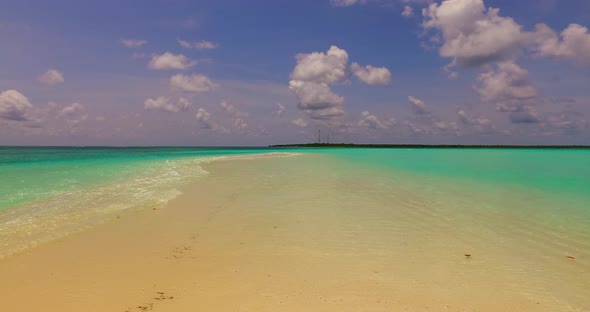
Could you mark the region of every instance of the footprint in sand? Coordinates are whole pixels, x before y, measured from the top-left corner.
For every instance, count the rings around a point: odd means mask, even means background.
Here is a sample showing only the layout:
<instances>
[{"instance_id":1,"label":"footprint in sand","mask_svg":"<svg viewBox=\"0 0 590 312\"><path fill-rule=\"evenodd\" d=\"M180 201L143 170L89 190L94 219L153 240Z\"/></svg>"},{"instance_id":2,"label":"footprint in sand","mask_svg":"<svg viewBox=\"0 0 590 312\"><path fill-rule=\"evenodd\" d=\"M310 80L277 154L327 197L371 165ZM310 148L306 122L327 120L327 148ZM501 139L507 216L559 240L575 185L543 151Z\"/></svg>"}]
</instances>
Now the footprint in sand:
<instances>
[{"instance_id":1,"label":"footprint in sand","mask_svg":"<svg viewBox=\"0 0 590 312\"><path fill-rule=\"evenodd\" d=\"M129 308L124 312L143 311L153 311L155 306L154 301L143 305L139 305L134 308ZM158 291L153 299L156 302L163 302L163 301L175 299L175 297L165 293L166 292Z\"/></svg>"},{"instance_id":2,"label":"footprint in sand","mask_svg":"<svg viewBox=\"0 0 590 312\"><path fill-rule=\"evenodd\" d=\"M192 249L190 245L183 245L185 246L176 247L173 249L172 254L171 256L165 258L170 259L176 259L178 260L183 259L190 256L189 254L191 250ZM193 258L195 257L190 257Z\"/></svg>"}]
</instances>

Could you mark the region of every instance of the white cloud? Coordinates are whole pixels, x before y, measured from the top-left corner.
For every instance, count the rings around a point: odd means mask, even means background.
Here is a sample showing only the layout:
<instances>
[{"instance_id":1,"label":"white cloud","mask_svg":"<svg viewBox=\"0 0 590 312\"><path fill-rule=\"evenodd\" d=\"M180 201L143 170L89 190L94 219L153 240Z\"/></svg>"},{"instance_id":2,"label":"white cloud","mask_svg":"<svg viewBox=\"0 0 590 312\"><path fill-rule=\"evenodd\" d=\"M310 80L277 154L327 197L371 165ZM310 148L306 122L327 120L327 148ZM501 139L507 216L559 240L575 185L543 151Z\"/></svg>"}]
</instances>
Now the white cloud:
<instances>
[{"instance_id":1,"label":"white cloud","mask_svg":"<svg viewBox=\"0 0 590 312\"><path fill-rule=\"evenodd\" d=\"M239 130L246 130L244 129L248 128L248 124L241 118L236 118L235 120L234 118L233 125L234 127Z\"/></svg>"},{"instance_id":2,"label":"white cloud","mask_svg":"<svg viewBox=\"0 0 590 312\"><path fill-rule=\"evenodd\" d=\"M581 64L590 65L590 33L587 27L576 24L570 24L559 36L555 31L545 24L538 24L533 35L533 51L540 56L565 59L574 61Z\"/></svg>"},{"instance_id":3,"label":"white cloud","mask_svg":"<svg viewBox=\"0 0 590 312\"><path fill-rule=\"evenodd\" d=\"M363 67L356 63L352 63L351 68L352 71L355 76L362 81L370 85L388 85L391 80L391 72L385 67L374 67L370 65Z\"/></svg>"},{"instance_id":4,"label":"white cloud","mask_svg":"<svg viewBox=\"0 0 590 312\"><path fill-rule=\"evenodd\" d=\"M211 114L205 109L201 107L197 111L196 117L198 124L201 129L218 130L219 128L217 124L212 120L211 119Z\"/></svg>"},{"instance_id":5,"label":"white cloud","mask_svg":"<svg viewBox=\"0 0 590 312\"><path fill-rule=\"evenodd\" d=\"M172 70L174 69L179 70L183 70L192 67L197 64L197 61L192 60L181 54L176 55L166 51L163 55L153 55L149 63L148 67L152 69L163 70Z\"/></svg>"},{"instance_id":6,"label":"white cloud","mask_svg":"<svg viewBox=\"0 0 590 312\"><path fill-rule=\"evenodd\" d=\"M488 132L496 129L492 121L488 118L484 116L475 117L469 114L463 110L459 110L457 113L460 122L465 125L473 126L476 131L483 132Z\"/></svg>"},{"instance_id":7,"label":"white cloud","mask_svg":"<svg viewBox=\"0 0 590 312\"><path fill-rule=\"evenodd\" d=\"M146 40L134 39L121 39L120 42L125 46L129 48L133 48L140 47L147 43L147 41Z\"/></svg>"},{"instance_id":8,"label":"white cloud","mask_svg":"<svg viewBox=\"0 0 590 312\"><path fill-rule=\"evenodd\" d=\"M331 90L329 85L342 80L347 76L348 52L335 46L331 46L329 50L325 53L321 52L315 52L307 54L299 54L296 56L297 64L291 74L291 80L289 83L289 88L296 96L298 100L298 108L306 113L311 119L326 121L340 117L344 114L342 107L344 102L344 98L336 94Z\"/></svg>"},{"instance_id":9,"label":"white cloud","mask_svg":"<svg viewBox=\"0 0 590 312\"><path fill-rule=\"evenodd\" d=\"M527 107L525 110L518 112L511 113L509 116L511 122L515 124L532 124L541 123L541 120L539 115L537 111L530 107Z\"/></svg>"},{"instance_id":10,"label":"white cloud","mask_svg":"<svg viewBox=\"0 0 590 312\"><path fill-rule=\"evenodd\" d=\"M15 90L8 90L0 93L0 118L8 120L17 121L24 121L28 120L26 115L33 107L30 103L27 97Z\"/></svg>"},{"instance_id":11,"label":"white cloud","mask_svg":"<svg viewBox=\"0 0 590 312\"><path fill-rule=\"evenodd\" d=\"M198 50L213 49L217 48L219 44L210 41L204 40L193 43L184 40L178 39L177 41L181 47L189 49L193 48Z\"/></svg>"},{"instance_id":12,"label":"white cloud","mask_svg":"<svg viewBox=\"0 0 590 312\"><path fill-rule=\"evenodd\" d=\"M80 123L88 119L88 114L82 114L83 110L84 110L84 106L78 103L73 103L66 106L61 109L58 115L59 117L63 117L66 119L66 123L69 127L70 131L80 125Z\"/></svg>"},{"instance_id":13,"label":"white cloud","mask_svg":"<svg viewBox=\"0 0 590 312\"><path fill-rule=\"evenodd\" d=\"M408 96L408 99L414 110L417 114L429 114L430 112L430 108L421 100L413 96Z\"/></svg>"},{"instance_id":14,"label":"white cloud","mask_svg":"<svg viewBox=\"0 0 590 312\"><path fill-rule=\"evenodd\" d=\"M84 107L81 104L77 103L73 103L73 104L66 106L61 110L60 115L65 116L70 116L76 113L81 111Z\"/></svg>"},{"instance_id":15,"label":"white cloud","mask_svg":"<svg viewBox=\"0 0 590 312\"><path fill-rule=\"evenodd\" d=\"M526 101L537 97L537 90L527 82L529 72L512 62L503 62L496 65L496 68L491 67L488 71L480 74L478 78L478 83L474 89L479 93L482 100L488 102L496 103L496 106L499 111L508 111L512 112L521 110Z\"/></svg>"},{"instance_id":16,"label":"white cloud","mask_svg":"<svg viewBox=\"0 0 590 312\"><path fill-rule=\"evenodd\" d=\"M499 9L485 7L483 0L445 0L440 4L434 3L422 11L425 18L423 25L426 29L435 29L440 31L442 35L442 45L439 50L440 56L454 59L452 64L466 67L483 65L487 63L511 59L519 52L525 43L526 35L522 32L521 27L512 18L499 16Z\"/></svg>"},{"instance_id":17,"label":"white cloud","mask_svg":"<svg viewBox=\"0 0 590 312\"><path fill-rule=\"evenodd\" d=\"M282 103L277 103L277 110L272 114L280 118L284 112L286 108Z\"/></svg>"},{"instance_id":18,"label":"white cloud","mask_svg":"<svg viewBox=\"0 0 590 312\"><path fill-rule=\"evenodd\" d=\"M351 6L357 4L365 4L367 0L330 0L331 5L337 7L344 7Z\"/></svg>"},{"instance_id":19,"label":"white cloud","mask_svg":"<svg viewBox=\"0 0 590 312\"><path fill-rule=\"evenodd\" d=\"M412 7L408 5L406 5L403 10L401 14L405 17L410 17L414 15L414 11Z\"/></svg>"},{"instance_id":20,"label":"white cloud","mask_svg":"<svg viewBox=\"0 0 590 312\"><path fill-rule=\"evenodd\" d=\"M217 84L213 83L207 76L200 74L184 75L180 74L176 74L170 78L170 87L174 90L185 92L190 92L194 93L205 92L211 91L217 88Z\"/></svg>"},{"instance_id":21,"label":"white cloud","mask_svg":"<svg viewBox=\"0 0 590 312\"><path fill-rule=\"evenodd\" d=\"M192 44L189 42L184 40L178 39L177 40L178 42L181 47L189 49L192 48Z\"/></svg>"},{"instance_id":22,"label":"white cloud","mask_svg":"<svg viewBox=\"0 0 590 312\"><path fill-rule=\"evenodd\" d=\"M336 119L344 116L344 112L343 108L339 106L340 107L332 107L324 109L315 110L311 110L305 111L311 119L322 121L331 122L332 126L336 125L340 126Z\"/></svg>"},{"instance_id":23,"label":"white cloud","mask_svg":"<svg viewBox=\"0 0 590 312\"><path fill-rule=\"evenodd\" d=\"M245 112L240 111L239 109L232 104L227 103L226 101L222 101L219 105L226 114L233 118L244 118L249 116L249 114Z\"/></svg>"},{"instance_id":24,"label":"white cloud","mask_svg":"<svg viewBox=\"0 0 590 312\"><path fill-rule=\"evenodd\" d=\"M327 52L316 52L305 54L301 53L296 56L297 63L290 76L289 88L296 96L298 100L298 108L308 115L311 119L325 121L327 126L343 126L336 120L344 115L344 98L332 91L330 85L345 81L349 73L348 65L349 55L346 51L336 46L331 46ZM388 84L391 79L391 74L387 68L378 68L371 66L362 67L354 62L350 70L362 81L369 84Z\"/></svg>"},{"instance_id":25,"label":"white cloud","mask_svg":"<svg viewBox=\"0 0 590 312\"><path fill-rule=\"evenodd\" d=\"M583 115L578 112L570 111L566 111L555 114L552 114L544 118L542 125L544 129L550 131L546 134L552 135L556 131L566 134L574 134L581 130L586 128L588 121L582 118Z\"/></svg>"},{"instance_id":26,"label":"white cloud","mask_svg":"<svg viewBox=\"0 0 590 312\"><path fill-rule=\"evenodd\" d=\"M60 71L53 69L49 69L49 70L40 76L39 77L39 82L48 86L53 86L58 85L64 83L64 79L63 75Z\"/></svg>"},{"instance_id":27,"label":"white cloud","mask_svg":"<svg viewBox=\"0 0 590 312\"><path fill-rule=\"evenodd\" d=\"M306 121L300 118L299 118L291 121L292 124L299 127L304 128L308 125Z\"/></svg>"},{"instance_id":28,"label":"white cloud","mask_svg":"<svg viewBox=\"0 0 590 312\"><path fill-rule=\"evenodd\" d=\"M365 111L361 113L361 118L358 123L358 126L373 129L386 129L387 127L374 115L369 113L368 111Z\"/></svg>"},{"instance_id":29,"label":"white cloud","mask_svg":"<svg viewBox=\"0 0 590 312\"><path fill-rule=\"evenodd\" d=\"M299 101L299 108L303 110L315 110L328 109L333 107L342 106L344 102L344 98L332 92L329 86L324 83L307 82L305 81L293 80L289 82L289 87L293 93L294 92Z\"/></svg>"},{"instance_id":30,"label":"white cloud","mask_svg":"<svg viewBox=\"0 0 590 312\"><path fill-rule=\"evenodd\" d=\"M219 104L225 114L232 118L233 127L237 129L242 131L247 129L248 125L244 119L250 115L246 112L241 111L232 104L227 103L226 101L223 101Z\"/></svg>"},{"instance_id":31,"label":"white cloud","mask_svg":"<svg viewBox=\"0 0 590 312\"><path fill-rule=\"evenodd\" d=\"M217 48L218 45L217 44L210 41L203 40L201 41L197 42L193 45L197 49L213 49Z\"/></svg>"},{"instance_id":32,"label":"white cloud","mask_svg":"<svg viewBox=\"0 0 590 312\"><path fill-rule=\"evenodd\" d=\"M331 46L329 50L325 53L321 52L315 52L307 54L299 54L296 56L297 64L291 75L291 80L296 80L330 84L343 79L346 75L346 68L348 61L348 54L345 50L341 49L336 46Z\"/></svg>"},{"instance_id":33,"label":"white cloud","mask_svg":"<svg viewBox=\"0 0 590 312\"><path fill-rule=\"evenodd\" d=\"M172 102L169 98L163 97L158 97L157 99L153 99L149 98L144 102L144 109L149 110L153 110L167 112L173 112L175 113L181 111L185 111L189 109L191 105L190 101L186 99L181 97L176 103Z\"/></svg>"}]
</instances>

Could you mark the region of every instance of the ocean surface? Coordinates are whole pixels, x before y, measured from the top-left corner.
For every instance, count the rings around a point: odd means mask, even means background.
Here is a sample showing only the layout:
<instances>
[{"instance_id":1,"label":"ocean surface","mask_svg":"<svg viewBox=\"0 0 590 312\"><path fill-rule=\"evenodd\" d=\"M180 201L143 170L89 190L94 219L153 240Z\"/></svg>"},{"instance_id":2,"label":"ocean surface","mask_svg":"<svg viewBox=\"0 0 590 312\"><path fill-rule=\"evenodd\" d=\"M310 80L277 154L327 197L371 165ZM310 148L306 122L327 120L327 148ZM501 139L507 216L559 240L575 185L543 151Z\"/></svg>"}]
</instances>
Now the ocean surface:
<instances>
[{"instance_id":1,"label":"ocean surface","mask_svg":"<svg viewBox=\"0 0 590 312\"><path fill-rule=\"evenodd\" d=\"M318 263L329 258L335 266L343 259L355 260L341 264L352 274L364 266L381 266L380 272L390 272L391 277L378 279L379 284L395 289L395 280L406 279L415 282L414 288L433 280L438 291L469 292L472 285L461 281L479 279L483 281L473 297L491 295L500 298L526 298L563 311L590 311L590 189L590 150L520 149L300 149L234 148L20 148L0 147L0 256L13 253L139 209L160 209L193 181L205 182L214 175L230 175L236 172L207 172L207 165L220 157L230 161L232 156L243 158L274 152L298 154L285 160L270 157L256 163L240 162L227 168L243 171L236 181L246 194L236 215L236 223L267 218L284 222L281 244L267 243L261 245L306 261L316 259ZM240 224L232 224L225 235L240 228Z\"/></svg>"}]
</instances>

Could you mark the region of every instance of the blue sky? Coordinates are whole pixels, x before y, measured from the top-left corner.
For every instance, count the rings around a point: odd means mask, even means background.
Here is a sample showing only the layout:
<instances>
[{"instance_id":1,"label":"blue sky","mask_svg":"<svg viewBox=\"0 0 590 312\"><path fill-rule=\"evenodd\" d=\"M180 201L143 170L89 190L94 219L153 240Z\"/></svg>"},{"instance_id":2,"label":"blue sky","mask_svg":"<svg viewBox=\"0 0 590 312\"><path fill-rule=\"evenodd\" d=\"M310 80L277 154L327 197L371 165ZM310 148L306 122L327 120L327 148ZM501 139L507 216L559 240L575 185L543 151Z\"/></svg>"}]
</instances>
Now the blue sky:
<instances>
[{"instance_id":1,"label":"blue sky","mask_svg":"<svg viewBox=\"0 0 590 312\"><path fill-rule=\"evenodd\" d=\"M0 15L0 35L3 41L0 51L0 145L259 145L313 141L319 127L338 141L365 143L499 144L589 144L590 138L590 14L589 1L427 0L173 1L4 1Z\"/></svg>"}]
</instances>

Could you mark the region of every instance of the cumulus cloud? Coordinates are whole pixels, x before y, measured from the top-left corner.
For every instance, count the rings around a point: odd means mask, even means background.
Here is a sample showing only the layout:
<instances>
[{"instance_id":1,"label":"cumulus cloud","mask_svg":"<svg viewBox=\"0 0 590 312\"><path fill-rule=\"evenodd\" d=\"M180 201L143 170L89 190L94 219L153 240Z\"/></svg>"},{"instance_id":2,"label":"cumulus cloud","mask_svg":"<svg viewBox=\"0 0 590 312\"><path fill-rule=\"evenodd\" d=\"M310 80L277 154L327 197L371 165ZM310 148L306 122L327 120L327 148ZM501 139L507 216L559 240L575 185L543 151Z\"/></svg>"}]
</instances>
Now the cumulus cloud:
<instances>
[{"instance_id":1,"label":"cumulus cloud","mask_svg":"<svg viewBox=\"0 0 590 312\"><path fill-rule=\"evenodd\" d=\"M522 27L511 18L500 16L499 9L485 7L483 0L444 0L441 4L433 3L427 8L422 11L425 18L423 25L426 29L434 29L440 31L442 42L439 52L442 57L454 59L451 64L466 67L479 66L487 63L511 59L521 50L526 40L526 36L522 31Z\"/></svg>"},{"instance_id":2,"label":"cumulus cloud","mask_svg":"<svg viewBox=\"0 0 590 312\"><path fill-rule=\"evenodd\" d=\"M39 76L39 82L40 82L45 85L49 86L53 86L58 85L64 83L64 79L63 75L60 71L53 69L49 69L48 71L43 74Z\"/></svg>"},{"instance_id":3,"label":"cumulus cloud","mask_svg":"<svg viewBox=\"0 0 590 312\"><path fill-rule=\"evenodd\" d=\"M344 7L351 6L357 4L365 4L367 0L330 0L330 4L333 6L338 7Z\"/></svg>"},{"instance_id":4,"label":"cumulus cloud","mask_svg":"<svg viewBox=\"0 0 590 312\"><path fill-rule=\"evenodd\" d=\"M370 85L388 85L391 80L391 74L389 70L385 67L374 67L370 65L363 67L356 63L351 63L351 70L356 77L362 81Z\"/></svg>"},{"instance_id":5,"label":"cumulus cloud","mask_svg":"<svg viewBox=\"0 0 590 312\"><path fill-rule=\"evenodd\" d=\"M298 107L303 110L319 110L342 106L344 102L344 98L334 93L326 83L319 83L296 80L291 80L288 87L294 92L299 101Z\"/></svg>"},{"instance_id":6,"label":"cumulus cloud","mask_svg":"<svg viewBox=\"0 0 590 312\"><path fill-rule=\"evenodd\" d=\"M144 102L144 109L149 110L153 110L165 112L172 112L174 113L187 110L190 108L191 104L189 100L181 97L177 102L172 102L169 98L165 97L158 97L157 99L153 99L149 98Z\"/></svg>"},{"instance_id":7,"label":"cumulus cloud","mask_svg":"<svg viewBox=\"0 0 590 312\"><path fill-rule=\"evenodd\" d=\"M555 31L545 24L538 24L533 35L533 46L532 50L539 56L557 58L571 60L584 65L590 65L590 33L587 27L576 24L570 24L559 36Z\"/></svg>"},{"instance_id":8,"label":"cumulus cloud","mask_svg":"<svg viewBox=\"0 0 590 312\"><path fill-rule=\"evenodd\" d=\"M307 114L311 119L325 121L343 116L344 112L342 107L344 102L344 98L336 94L331 90L330 85L344 79L347 74L348 52L335 46L331 46L329 50L325 53L321 52L315 52L307 54L299 54L296 56L297 64L291 74L291 80L289 84L290 90L294 93L298 100L298 108Z\"/></svg>"},{"instance_id":9,"label":"cumulus cloud","mask_svg":"<svg viewBox=\"0 0 590 312\"><path fill-rule=\"evenodd\" d=\"M82 105L78 103L73 103L70 105L63 107L60 113L61 116L70 116L75 114L79 112L84 109L83 105Z\"/></svg>"},{"instance_id":10,"label":"cumulus cloud","mask_svg":"<svg viewBox=\"0 0 590 312\"><path fill-rule=\"evenodd\" d=\"M192 67L197 64L197 61L192 60L181 54L176 55L169 52L165 52L164 54L151 56L152 57L148 65L149 68L159 70L184 70Z\"/></svg>"},{"instance_id":11,"label":"cumulus cloud","mask_svg":"<svg viewBox=\"0 0 590 312\"><path fill-rule=\"evenodd\" d=\"M129 48L133 48L140 47L147 43L147 41L146 40L134 39L121 39L120 42L125 46Z\"/></svg>"},{"instance_id":12,"label":"cumulus cloud","mask_svg":"<svg viewBox=\"0 0 590 312\"><path fill-rule=\"evenodd\" d=\"M375 115L371 114L367 111L365 111L361 113L361 118L358 123L359 128L360 127L365 127L371 129L385 129L387 128Z\"/></svg>"},{"instance_id":13,"label":"cumulus cloud","mask_svg":"<svg viewBox=\"0 0 590 312\"><path fill-rule=\"evenodd\" d=\"M422 26L427 30L437 30L437 34L431 38L431 43L440 44L439 53L442 57L451 58L452 62L445 68L448 72L452 66L473 67L491 63L513 61L522 53L525 48L537 56L569 60L581 64L590 65L590 32L588 28L578 24L571 24L559 34L545 24L537 24L534 31L524 31L522 27L511 18L500 15L500 10L496 8L487 8L482 0L444 0L441 4L433 3L423 10L424 21ZM456 73L450 72L451 77L456 77Z\"/></svg>"},{"instance_id":14,"label":"cumulus cloud","mask_svg":"<svg viewBox=\"0 0 590 312\"><path fill-rule=\"evenodd\" d=\"M346 51L335 46L331 46L329 50L325 53L321 52L315 52L307 54L297 54L296 58L297 64L291 75L291 79L295 80L329 84L342 80L346 75L346 68L349 56Z\"/></svg>"},{"instance_id":15,"label":"cumulus cloud","mask_svg":"<svg viewBox=\"0 0 590 312\"><path fill-rule=\"evenodd\" d=\"M412 106L416 114L429 114L430 112L430 108L421 100L413 96L408 96L408 100Z\"/></svg>"},{"instance_id":16,"label":"cumulus cloud","mask_svg":"<svg viewBox=\"0 0 590 312\"><path fill-rule=\"evenodd\" d=\"M59 112L58 116L66 119L66 123L70 131L77 127L84 121L88 119L88 114L83 114L84 106L76 102L69 105L64 106Z\"/></svg>"},{"instance_id":17,"label":"cumulus cloud","mask_svg":"<svg viewBox=\"0 0 590 312\"><path fill-rule=\"evenodd\" d=\"M299 118L291 121L292 124L298 127L304 128L308 125L306 121L301 118Z\"/></svg>"},{"instance_id":18,"label":"cumulus cloud","mask_svg":"<svg viewBox=\"0 0 590 312\"><path fill-rule=\"evenodd\" d=\"M344 111L342 107L330 107L330 108L318 110L311 110L307 111L309 117L314 120L320 121L324 121L329 122L332 126L340 124L334 119L344 116Z\"/></svg>"},{"instance_id":19,"label":"cumulus cloud","mask_svg":"<svg viewBox=\"0 0 590 312\"><path fill-rule=\"evenodd\" d=\"M170 85L173 90L192 93L206 92L211 91L217 88L217 84L213 83L207 76L200 74L184 75L180 74L176 74L170 78Z\"/></svg>"},{"instance_id":20,"label":"cumulus cloud","mask_svg":"<svg viewBox=\"0 0 590 312\"><path fill-rule=\"evenodd\" d=\"M16 121L24 121L28 120L26 115L33 107L30 103L27 97L15 90L8 90L0 93L0 118L7 120Z\"/></svg>"},{"instance_id":21,"label":"cumulus cloud","mask_svg":"<svg viewBox=\"0 0 590 312\"><path fill-rule=\"evenodd\" d=\"M410 17L414 15L414 11L412 7L408 5L405 5L403 10L401 14L405 17Z\"/></svg>"},{"instance_id":22,"label":"cumulus cloud","mask_svg":"<svg viewBox=\"0 0 590 312\"><path fill-rule=\"evenodd\" d=\"M489 70L479 75L475 90L479 93L482 100L488 102L496 103L496 107L498 111L512 112L521 111L527 100L531 100L537 96L537 90L528 83L528 71L524 69L512 62L503 62L494 67L490 67Z\"/></svg>"},{"instance_id":23,"label":"cumulus cloud","mask_svg":"<svg viewBox=\"0 0 590 312\"><path fill-rule=\"evenodd\" d=\"M301 53L296 56L297 63L290 76L289 88L294 93L298 100L298 108L308 115L312 120L323 121L329 126L340 126L338 119L344 115L344 98L332 91L331 86L336 83L345 81L351 71L363 82L370 84L388 84L391 78L391 74L388 69L383 67L379 68L371 66L362 67L354 62L349 70L348 65L349 55L346 51L336 46L332 46L325 52L314 52L306 54Z\"/></svg>"}]
</instances>

